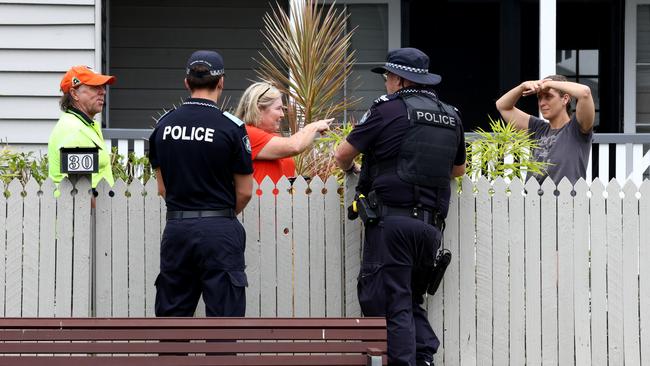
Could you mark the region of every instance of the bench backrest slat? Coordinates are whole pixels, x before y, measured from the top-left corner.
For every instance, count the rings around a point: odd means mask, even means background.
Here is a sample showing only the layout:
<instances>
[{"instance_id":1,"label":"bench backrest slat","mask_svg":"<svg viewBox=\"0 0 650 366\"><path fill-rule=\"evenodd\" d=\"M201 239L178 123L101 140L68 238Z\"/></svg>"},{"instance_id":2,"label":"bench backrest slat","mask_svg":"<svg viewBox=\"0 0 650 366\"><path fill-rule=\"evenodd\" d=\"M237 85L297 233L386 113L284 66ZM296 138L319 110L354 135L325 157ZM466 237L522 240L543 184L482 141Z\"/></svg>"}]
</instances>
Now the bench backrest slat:
<instances>
[{"instance_id":1,"label":"bench backrest slat","mask_svg":"<svg viewBox=\"0 0 650 366\"><path fill-rule=\"evenodd\" d=\"M98 366L107 365L173 366L188 365L306 365L366 365L370 357L375 357L386 365L386 321L380 318L294 318L288 319L274 318L47 318L1 318L0 323L0 366L43 365L53 366L73 364L77 366L90 365Z\"/></svg>"},{"instance_id":2,"label":"bench backrest slat","mask_svg":"<svg viewBox=\"0 0 650 366\"><path fill-rule=\"evenodd\" d=\"M239 329L254 328L290 329L315 328L347 328L369 328L386 329L385 319L379 318L177 318L167 318L0 318L0 329L27 329L31 328L40 329L52 328L57 329L70 329L79 328L102 329L121 328L119 329L142 328L152 329L157 328L207 328L211 329L218 328L222 329L231 328Z\"/></svg>"},{"instance_id":3,"label":"bench backrest slat","mask_svg":"<svg viewBox=\"0 0 650 366\"><path fill-rule=\"evenodd\" d=\"M19 353L24 354L33 353L76 353L80 354L93 353L180 353L184 352L197 353L302 353L364 353L370 348L381 348L384 343L380 342L338 342L318 343L298 342L248 343L236 342L216 343L212 342L206 343L190 343L168 342L161 343L143 342L117 343L71 343L47 343L43 344L27 343L0 344L0 353L4 354Z\"/></svg>"},{"instance_id":4,"label":"bench backrest slat","mask_svg":"<svg viewBox=\"0 0 650 366\"><path fill-rule=\"evenodd\" d=\"M362 355L339 355L335 356L315 355L300 355L298 356L261 356L255 359L241 356L226 356L222 357L206 356L191 358L179 356L166 356L153 358L141 357L109 357L105 356L89 357L81 357L75 356L74 361L60 356L47 357L31 356L12 356L0 357L0 366L80 366L208 366L212 365L227 366L308 366L322 365L337 366L366 365L366 357Z\"/></svg>"},{"instance_id":5,"label":"bench backrest slat","mask_svg":"<svg viewBox=\"0 0 650 366\"><path fill-rule=\"evenodd\" d=\"M352 339L373 341L378 340L386 340L386 330L369 329L330 329L326 330L320 329L309 330L305 329L292 330L286 329L247 329L243 330L227 329L208 330L204 329L190 329L186 330L174 329L153 329L149 330L135 329L115 329L98 331L89 329L83 330L37 330L33 329L23 330L0 330L0 341L37 341L56 340L61 341L68 340L72 341L95 340L193 340L198 339L227 340L237 339L242 340L344 340Z\"/></svg>"}]
</instances>

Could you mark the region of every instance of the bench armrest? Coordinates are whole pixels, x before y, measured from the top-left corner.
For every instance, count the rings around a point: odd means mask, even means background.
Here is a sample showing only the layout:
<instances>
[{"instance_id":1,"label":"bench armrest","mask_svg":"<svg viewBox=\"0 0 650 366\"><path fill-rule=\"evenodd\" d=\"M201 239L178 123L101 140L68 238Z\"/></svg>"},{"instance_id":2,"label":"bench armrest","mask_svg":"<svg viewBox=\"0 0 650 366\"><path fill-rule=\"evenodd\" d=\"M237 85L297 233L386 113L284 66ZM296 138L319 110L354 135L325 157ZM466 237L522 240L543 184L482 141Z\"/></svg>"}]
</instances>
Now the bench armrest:
<instances>
[{"instance_id":1,"label":"bench armrest","mask_svg":"<svg viewBox=\"0 0 650 366\"><path fill-rule=\"evenodd\" d=\"M367 366L382 366L382 357L383 353L380 349L374 348L368 348L367 351L368 358L367 362Z\"/></svg>"}]
</instances>

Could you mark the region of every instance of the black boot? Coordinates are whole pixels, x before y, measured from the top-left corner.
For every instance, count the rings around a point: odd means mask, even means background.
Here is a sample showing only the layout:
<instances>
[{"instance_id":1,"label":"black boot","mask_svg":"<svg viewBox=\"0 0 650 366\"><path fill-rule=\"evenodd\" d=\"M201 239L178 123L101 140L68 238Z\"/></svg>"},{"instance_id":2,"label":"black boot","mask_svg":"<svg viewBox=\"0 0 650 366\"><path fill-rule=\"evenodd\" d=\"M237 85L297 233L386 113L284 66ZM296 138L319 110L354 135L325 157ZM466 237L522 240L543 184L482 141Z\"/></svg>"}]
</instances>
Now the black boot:
<instances>
[{"instance_id":1,"label":"black boot","mask_svg":"<svg viewBox=\"0 0 650 366\"><path fill-rule=\"evenodd\" d=\"M433 362L431 361L427 361L420 359L418 360L416 360L416 366L434 366Z\"/></svg>"}]
</instances>

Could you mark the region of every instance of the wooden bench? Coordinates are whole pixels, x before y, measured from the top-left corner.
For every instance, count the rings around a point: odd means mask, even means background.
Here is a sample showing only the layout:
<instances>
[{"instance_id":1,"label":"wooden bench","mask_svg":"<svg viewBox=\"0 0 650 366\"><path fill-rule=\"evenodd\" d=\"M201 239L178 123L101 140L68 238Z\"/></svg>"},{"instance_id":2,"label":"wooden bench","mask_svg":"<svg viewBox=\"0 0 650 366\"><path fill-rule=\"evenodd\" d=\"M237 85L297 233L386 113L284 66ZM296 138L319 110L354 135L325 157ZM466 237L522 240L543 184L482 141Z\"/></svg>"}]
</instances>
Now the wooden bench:
<instances>
[{"instance_id":1,"label":"wooden bench","mask_svg":"<svg viewBox=\"0 0 650 366\"><path fill-rule=\"evenodd\" d=\"M31 365L56 366L149 365L153 366L192 365L365 365L387 365L386 321L382 318L1 318L0 323L0 365L15 366Z\"/></svg>"}]
</instances>

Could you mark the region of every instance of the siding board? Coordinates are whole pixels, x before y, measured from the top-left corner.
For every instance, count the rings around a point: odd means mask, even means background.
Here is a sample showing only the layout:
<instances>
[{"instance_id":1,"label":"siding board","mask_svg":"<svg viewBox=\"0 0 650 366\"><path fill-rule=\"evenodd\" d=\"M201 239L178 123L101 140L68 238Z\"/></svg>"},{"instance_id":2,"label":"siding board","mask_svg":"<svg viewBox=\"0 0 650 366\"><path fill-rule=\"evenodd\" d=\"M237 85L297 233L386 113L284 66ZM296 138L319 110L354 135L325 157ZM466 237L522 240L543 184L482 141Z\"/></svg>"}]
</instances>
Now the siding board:
<instances>
[{"instance_id":1,"label":"siding board","mask_svg":"<svg viewBox=\"0 0 650 366\"><path fill-rule=\"evenodd\" d=\"M0 0L0 4L35 4L54 5L58 4L63 5L94 5L96 0Z\"/></svg>"},{"instance_id":2,"label":"siding board","mask_svg":"<svg viewBox=\"0 0 650 366\"><path fill-rule=\"evenodd\" d=\"M0 95L11 96L50 96L59 97L61 94L59 87L63 73L39 73L17 72L0 72ZM29 84L24 81L29 79Z\"/></svg>"},{"instance_id":3,"label":"siding board","mask_svg":"<svg viewBox=\"0 0 650 366\"><path fill-rule=\"evenodd\" d=\"M93 23L88 25L0 25L0 48L15 49L70 49L93 50L95 47L95 41L94 37L95 27Z\"/></svg>"},{"instance_id":4,"label":"siding board","mask_svg":"<svg viewBox=\"0 0 650 366\"><path fill-rule=\"evenodd\" d=\"M49 135L57 120L14 120L13 119L5 120L0 120L0 140L6 141L10 141L13 143L36 143L47 142L49 138ZM25 128L26 124L28 124L29 128Z\"/></svg>"},{"instance_id":5,"label":"siding board","mask_svg":"<svg viewBox=\"0 0 650 366\"><path fill-rule=\"evenodd\" d=\"M58 103L59 99L58 97L29 97L25 96L21 97L12 97L0 96L0 119L16 119L21 120L44 119L55 119L59 117L60 111Z\"/></svg>"},{"instance_id":6,"label":"siding board","mask_svg":"<svg viewBox=\"0 0 650 366\"><path fill-rule=\"evenodd\" d=\"M0 49L0 71L29 72L53 72L59 73L61 78L72 64L94 66L94 50L69 50L71 49L52 50L36 49L32 50L18 49ZM26 77L34 77L33 73L22 76ZM56 84L58 91L58 80ZM47 59L47 63L42 61ZM34 86L33 90L37 91Z\"/></svg>"},{"instance_id":7,"label":"siding board","mask_svg":"<svg viewBox=\"0 0 650 366\"><path fill-rule=\"evenodd\" d=\"M0 0L0 129L2 138L11 143L46 144L51 130L60 113L58 105L60 79L65 71L72 65L88 65L94 68L97 59L96 48L98 38L95 34L99 28L95 23L99 9L95 9L96 0Z\"/></svg>"},{"instance_id":8,"label":"siding board","mask_svg":"<svg viewBox=\"0 0 650 366\"><path fill-rule=\"evenodd\" d=\"M95 19L93 7L81 6L71 6L59 4L54 5L34 4L4 4L0 3L0 24L10 25L17 24L49 25L58 24L93 24ZM31 15L28 17L24 16L27 14Z\"/></svg>"}]
</instances>

